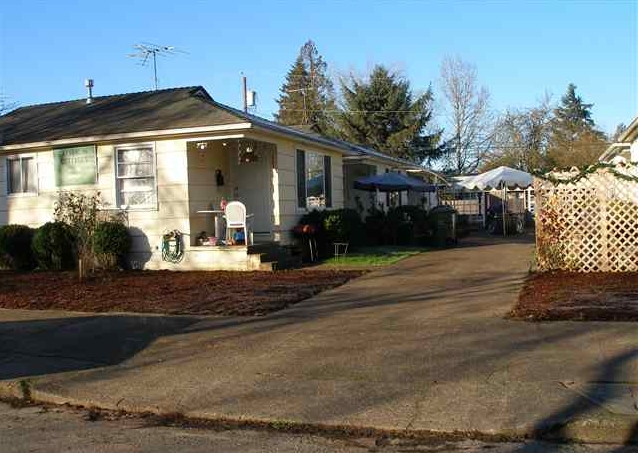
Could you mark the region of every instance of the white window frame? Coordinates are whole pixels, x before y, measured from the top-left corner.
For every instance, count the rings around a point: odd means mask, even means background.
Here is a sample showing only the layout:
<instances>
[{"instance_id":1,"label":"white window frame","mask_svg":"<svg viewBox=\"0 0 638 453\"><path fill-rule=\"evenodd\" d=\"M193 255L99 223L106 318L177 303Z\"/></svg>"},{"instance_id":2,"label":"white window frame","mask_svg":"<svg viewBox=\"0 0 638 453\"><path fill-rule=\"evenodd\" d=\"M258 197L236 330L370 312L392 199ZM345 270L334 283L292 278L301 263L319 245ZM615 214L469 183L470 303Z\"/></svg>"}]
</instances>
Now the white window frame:
<instances>
[{"instance_id":1,"label":"white window frame","mask_svg":"<svg viewBox=\"0 0 638 453\"><path fill-rule=\"evenodd\" d=\"M37 157L36 153L29 153L25 154L18 154L5 156L5 176L6 180L5 183L6 193L8 197L29 197L38 196L39 192L39 177ZM35 191L33 192L24 191L18 192L11 192L10 184L11 180L9 162L11 160L21 160L26 158L29 159L33 159L35 175ZM22 162L20 166L22 173Z\"/></svg>"},{"instance_id":2,"label":"white window frame","mask_svg":"<svg viewBox=\"0 0 638 453\"><path fill-rule=\"evenodd\" d=\"M115 200L117 208L126 211L139 211L158 210L159 197L158 193L157 172L157 164L156 147L154 142L148 142L146 143L124 144L114 146L113 154L114 168L114 180ZM119 185L119 180L148 178L148 176L140 177L131 177L119 176L118 159L118 151L123 150L139 149L140 148L150 148L152 151L153 157L151 161L152 167L153 187L155 195L155 202L143 205L123 206L121 199L121 193Z\"/></svg>"}]
</instances>

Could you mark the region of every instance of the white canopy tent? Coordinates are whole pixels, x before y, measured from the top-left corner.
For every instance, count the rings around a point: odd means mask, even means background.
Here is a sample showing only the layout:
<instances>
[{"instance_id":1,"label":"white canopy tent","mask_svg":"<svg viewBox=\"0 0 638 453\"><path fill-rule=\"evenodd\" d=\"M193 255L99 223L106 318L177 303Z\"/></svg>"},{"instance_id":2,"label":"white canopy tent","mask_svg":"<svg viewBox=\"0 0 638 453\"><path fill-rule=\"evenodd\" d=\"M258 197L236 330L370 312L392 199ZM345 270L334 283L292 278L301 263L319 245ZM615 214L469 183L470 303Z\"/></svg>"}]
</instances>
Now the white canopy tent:
<instances>
[{"instance_id":1,"label":"white canopy tent","mask_svg":"<svg viewBox=\"0 0 638 453\"><path fill-rule=\"evenodd\" d=\"M506 235L507 226L506 225L506 215L507 193L507 189L529 189L533 184L533 178L530 173L504 166L501 166L480 174L457 180L456 186L462 189L471 190L488 191L494 189L502 190L502 210L503 234ZM483 200L483 206L485 206L485 194ZM485 223L485 215L483 217Z\"/></svg>"},{"instance_id":2,"label":"white canopy tent","mask_svg":"<svg viewBox=\"0 0 638 453\"><path fill-rule=\"evenodd\" d=\"M533 182L531 174L523 171L504 166L500 166L492 170L458 181L457 184L471 190L476 189L482 190L511 188L518 188L525 189L531 186Z\"/></svg>"}]
</instances>

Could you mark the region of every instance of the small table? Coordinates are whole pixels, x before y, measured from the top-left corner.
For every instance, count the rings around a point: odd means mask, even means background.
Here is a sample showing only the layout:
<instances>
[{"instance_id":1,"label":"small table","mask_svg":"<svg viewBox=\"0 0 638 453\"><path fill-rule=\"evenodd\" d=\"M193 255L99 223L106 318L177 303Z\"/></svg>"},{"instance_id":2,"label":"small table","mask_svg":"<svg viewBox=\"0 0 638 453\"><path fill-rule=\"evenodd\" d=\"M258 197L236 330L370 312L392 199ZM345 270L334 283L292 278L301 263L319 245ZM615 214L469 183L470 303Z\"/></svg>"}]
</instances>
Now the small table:
<instances>
[{"instance_id":1,"label":"small table","mask_svg":"<svg viewBox=\"0 0 638 453\"><path fill-rule=\"evenodd\" d=\"M220 238L224 237L222 229L222 223L219 217L224 215L224 210L200 210L196 212L199 214L211 214L214 216L215 228L215 237Z\"/></svg>"}]
</instances>

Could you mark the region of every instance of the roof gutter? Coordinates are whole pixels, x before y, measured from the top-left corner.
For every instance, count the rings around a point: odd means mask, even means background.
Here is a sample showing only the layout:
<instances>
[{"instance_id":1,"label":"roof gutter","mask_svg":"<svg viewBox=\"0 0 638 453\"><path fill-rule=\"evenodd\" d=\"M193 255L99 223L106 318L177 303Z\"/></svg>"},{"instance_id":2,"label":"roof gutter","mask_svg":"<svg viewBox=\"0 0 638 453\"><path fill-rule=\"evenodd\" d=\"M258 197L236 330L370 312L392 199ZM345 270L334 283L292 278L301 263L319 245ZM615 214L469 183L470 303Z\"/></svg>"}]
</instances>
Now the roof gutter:
<instances>
[{"instance_id":1,"label":"roof gutter","mask_svg":"<svg viewBox=\"0 0 638 453\"><path fill-rule=\"evenodd\" d=\"M598 160L601 162L604 162L608 160L614 156L619 148L629 148L631 145L631 143L612 143L601 155Z\"/></svg>"},{"instance_id":2,"label":"roof gutter","mask_svg":"<svg viewBox=\"0 0 638 453\"><path fill-rule=\"evenodd\" d=\"M276 127L270 127L263 124L253 124L252 130L281 137L290 139L292 134L296 140L298 140L306 144L323 146L321 147L351 156L355 156L358 154L347 148L338 145L329 140L325 140L317 137L311 137L301 132L297 133L287 128L283 131Z\"/></svg>"}]
</instances>

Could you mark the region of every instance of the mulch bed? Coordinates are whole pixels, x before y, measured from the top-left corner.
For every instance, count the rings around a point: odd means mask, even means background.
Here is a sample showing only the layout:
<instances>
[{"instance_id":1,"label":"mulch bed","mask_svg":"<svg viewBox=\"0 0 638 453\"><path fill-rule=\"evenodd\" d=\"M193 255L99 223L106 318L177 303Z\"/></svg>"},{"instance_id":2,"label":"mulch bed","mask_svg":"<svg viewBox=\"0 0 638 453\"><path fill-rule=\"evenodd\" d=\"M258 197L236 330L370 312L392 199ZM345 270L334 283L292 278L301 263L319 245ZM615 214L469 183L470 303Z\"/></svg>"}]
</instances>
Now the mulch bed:
<instances>
[{"instance_id":1,"label":"mulch bed","mask_svg":"<svg viewBox=\"0 0 638 453\"><path fill-rule=\"evenodd\" d=\"M556 320L601 321L638 321L638 273L578 273L561 271L532 274L527 280L521 291L518 302L510 313L510 317L534 321Z\"/></svg>"},{"instance_id":2,"label":"mulch bed","mask_svg":"<svg viewBox=\"0 0 638 453\"><path fill-rule=\"evenodd\" d=\"M274 272L245 272L203 271L183 272L161 271L125 271L99 272L79 283L75 272L42 272L20 273L0 270L0 308L21 309L55 309L92 312L131 312L190 315L262 315L282 309L327 289L338 286L364 273L359 271L317 271L293 270Z\"/></svg>"}]
</instances>

